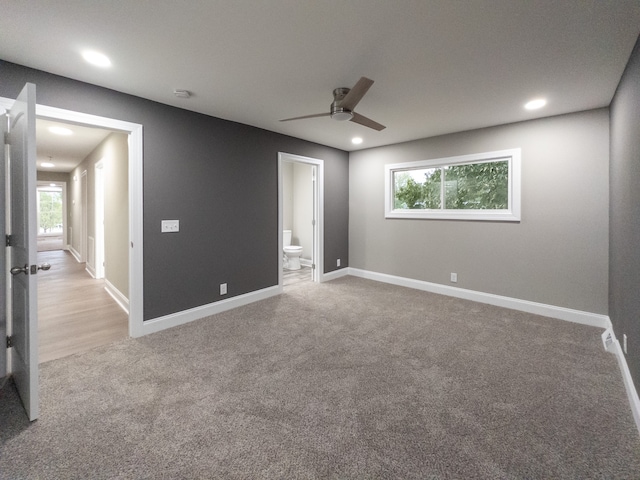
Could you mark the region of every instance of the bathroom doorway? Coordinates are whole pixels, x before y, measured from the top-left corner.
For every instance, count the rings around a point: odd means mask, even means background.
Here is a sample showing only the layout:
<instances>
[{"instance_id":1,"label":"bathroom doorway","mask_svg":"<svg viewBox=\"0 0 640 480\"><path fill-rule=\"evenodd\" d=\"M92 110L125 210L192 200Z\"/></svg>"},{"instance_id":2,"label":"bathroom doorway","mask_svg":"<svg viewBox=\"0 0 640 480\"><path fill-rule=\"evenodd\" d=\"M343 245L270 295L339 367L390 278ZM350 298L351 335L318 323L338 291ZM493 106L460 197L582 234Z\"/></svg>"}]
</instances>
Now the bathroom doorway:
<instances>
[{"instance_id":1,"label":"bathroom doorway","mask_svg":"<svg viewBox=\"0 0 640 480\"><path fill-rule=\"evenodd\" d=\"M321 282L323 274L323 188L324 169L322 160L284 153L280 153L278 167L278 195L279 203L278 226L279 238L278 245L279 287L304 281ZM302 251L299 257L300 269L292 270L286 267L297 261L291 262L284 254L284 231L291 231L291 245L302 247Z\"/></svg>"}]
</instances>

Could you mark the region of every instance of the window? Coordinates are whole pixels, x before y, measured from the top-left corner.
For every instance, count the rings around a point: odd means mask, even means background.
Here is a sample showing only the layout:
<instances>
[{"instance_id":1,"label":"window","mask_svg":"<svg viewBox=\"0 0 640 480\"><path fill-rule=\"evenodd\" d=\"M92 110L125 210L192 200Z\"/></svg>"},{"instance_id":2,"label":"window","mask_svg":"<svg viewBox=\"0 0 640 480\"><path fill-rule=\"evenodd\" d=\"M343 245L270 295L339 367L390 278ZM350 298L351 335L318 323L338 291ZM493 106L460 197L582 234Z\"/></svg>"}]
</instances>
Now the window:
<instances>
[{"instance_id":1,"label":"window","mask_svg":"<svg viewBox=\"0 0 640 480\"><path fill-rule=\"evenodd\" d=\"M501 151L390 165L385 165L385 218L440 219L512 221L520 221L520 148Z\"/></svg>"},{"instance_id":2,"label":"window","mask_svg":"<svg viewBox=\"0 0 640 480\"><path fill-rule=\"evenodd\" d=\"M50 186L46 187L37 187L38 194L37 198L38 224L38 235L61 235L63 231L62 194L62 188L58 186Z\"/></svg>"}]
</instances>

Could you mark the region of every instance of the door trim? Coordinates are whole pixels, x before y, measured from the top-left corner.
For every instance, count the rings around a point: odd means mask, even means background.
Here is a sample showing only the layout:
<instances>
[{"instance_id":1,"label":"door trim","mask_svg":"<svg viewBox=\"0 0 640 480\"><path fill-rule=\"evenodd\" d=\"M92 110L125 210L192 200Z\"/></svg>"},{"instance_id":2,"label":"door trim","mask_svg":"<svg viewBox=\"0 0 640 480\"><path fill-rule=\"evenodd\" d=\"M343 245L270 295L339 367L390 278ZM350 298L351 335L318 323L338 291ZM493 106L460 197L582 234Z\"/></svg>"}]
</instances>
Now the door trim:
<instances>
[{"instance_id":1,"label":"door trim","mask_svg":"<svg viewBox=\"0 0 640 480\"><path fill-rule=\"evenodd\" d=\"M314 190L314 214L316 218L316 227L314 230L314 246L313 259L316 265L316 268L313 273L313 282L324 282L324 161L320 159L311 158L283 152L278 152L278 250L277 254L278 262L278 279L279 290L283 291L283 196L283 162L291 162L302 163L316 166L316 184Z\"/></svg>"},{"instance_id":2,"label":"door trim","mask_svg":"<svg viewBox=\"0 0 640 480\"><path fill-rule=\"evenodd\" d=\"M128 163L129 185L129 242L130 246L129 257L129 336L134 337L144 336L143 321L143 206L143 125L135 123L63 109L37 104L36 109L36 117L53 120L60 120L75 123L95 126L123 132L128 134ZM13 102L10 98L0 97L0 107L9 108Z\"/></svg>"}]
</instances>

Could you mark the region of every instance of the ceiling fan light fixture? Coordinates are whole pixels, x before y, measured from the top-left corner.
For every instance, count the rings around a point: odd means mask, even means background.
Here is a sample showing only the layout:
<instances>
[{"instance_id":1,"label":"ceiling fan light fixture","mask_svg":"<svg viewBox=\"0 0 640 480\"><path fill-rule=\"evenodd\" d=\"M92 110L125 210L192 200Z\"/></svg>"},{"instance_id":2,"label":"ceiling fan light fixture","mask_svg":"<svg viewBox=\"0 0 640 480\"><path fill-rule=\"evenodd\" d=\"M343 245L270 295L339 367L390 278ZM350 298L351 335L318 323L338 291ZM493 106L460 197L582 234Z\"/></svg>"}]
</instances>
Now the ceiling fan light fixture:
<instances>
[{"instance_id":1,"label":"ceiling fan light fixture","mask_svg":"<svg viewBox=\"0 0 640 480\"><path fill-rule=\"evenodd\" d=\"M335 108L331 113L331 118L334 120L340 121L344 121L351 120L353 117L353 113L347 110L339 108Z\"/></svg>"}]
</instances>

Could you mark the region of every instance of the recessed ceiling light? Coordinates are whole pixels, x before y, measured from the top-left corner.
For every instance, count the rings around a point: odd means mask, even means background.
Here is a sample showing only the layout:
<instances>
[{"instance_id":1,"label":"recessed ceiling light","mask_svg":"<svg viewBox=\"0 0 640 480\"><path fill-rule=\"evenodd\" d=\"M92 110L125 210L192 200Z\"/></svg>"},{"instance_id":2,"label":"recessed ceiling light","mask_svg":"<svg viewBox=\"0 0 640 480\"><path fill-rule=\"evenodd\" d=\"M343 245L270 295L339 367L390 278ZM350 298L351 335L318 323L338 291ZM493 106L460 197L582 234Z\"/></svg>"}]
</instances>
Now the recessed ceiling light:
<instances>
[{"instance_id":1,"label":"recessed ceiling light","mask_svg":"<svg viewBox=\"0 0 640 480\"><path fill-rule=\"evenodd\" d=\"M109 58L105 55L101 53L94 51L87 50L83 52L82 51L82 55L85 60L93 65L104 68L111 66L111 62Z\"/></svg>"},{"instance_id":2,"label":"recessed ceiling light","mask_svg":"<svg viewBox=\"0 0 640 480\"><path fill-rule=\"evenodd\" d=\"M534 99L525 104L524 108L528 110L533 110L541 108L545 106L547 102L545 99Z\"/></svg>"},{"instance_id":3,"label":"recessed ceiling light","mask_svg":"<svg viewBox=\"0 0 640 480\"><path fill-rule=\"evenodd\" d=\"M69 129L64 127L54 126L52 126L47 129L52 133L53 133L57 135L61 135L65 136L72 135L73 131Z\"/></svg>"},{"instance_id":4,"label":"recessed ceiling light","mask_svg":"<svg viewBox=\"0 0 640 480\"><path fill-rule=\"evenodd\" d=\"M362 143L363 141L364 140L360 137L355 137L351 140L353 144L358 145Z\"/></svg>"},{"instance_id":5,"label":"recessed ceiling light","mask_svg":"<svg viewBox=\"0 0 640 480\"><path fill-rule=\"evenodd\" d=\"M56 166L52 163L48 162L42 162L40 165L45 168L52 168Z\"/></svg>"}]
</instances>

